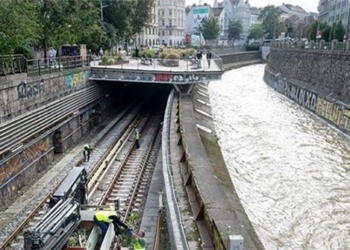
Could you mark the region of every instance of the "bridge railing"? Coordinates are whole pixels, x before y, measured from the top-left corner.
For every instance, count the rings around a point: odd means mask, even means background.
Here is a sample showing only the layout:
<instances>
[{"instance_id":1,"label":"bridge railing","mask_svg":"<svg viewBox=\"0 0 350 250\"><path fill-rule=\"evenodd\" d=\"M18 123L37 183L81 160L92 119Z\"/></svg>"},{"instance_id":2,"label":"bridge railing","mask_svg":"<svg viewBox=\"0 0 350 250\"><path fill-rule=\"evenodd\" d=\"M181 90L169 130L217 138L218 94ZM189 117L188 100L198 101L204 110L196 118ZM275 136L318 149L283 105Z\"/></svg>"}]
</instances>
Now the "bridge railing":
<instances>
[{"instance_id":1,"label":"bridge railing","mask_svg":"<svg viewBox=\"0 0 350 250\"><path fill-rule=\"evenodd\" d=\"M91 66L95 66L108 68L127 69L145 70L160 71L179 71L183 72L204 71L224 71L222 60L219 56L212 52L212 58L210 61L210 66L205 54L200 62L195 58L174 59L160 58L127 58L122 60L117 57L111 56L104 56L102 60L98 60L91 62Z\"/></svg>"},{"instance_id":2,"label":"bridge railing","mask_svg":"<svg viewBox=\"0 0 350 250\"><path fill-rule=\"evenodd\" d=\"M30 76L40 75L57 72L62 70L78 68L89 65L88 58L81 56L67 56L59 57L54 60L51 60L48 58L32 59L28 60L22 55L4 55L0 57L0 76L10 75L13 74L26 73Z\"/></svg>"}]
</instances>

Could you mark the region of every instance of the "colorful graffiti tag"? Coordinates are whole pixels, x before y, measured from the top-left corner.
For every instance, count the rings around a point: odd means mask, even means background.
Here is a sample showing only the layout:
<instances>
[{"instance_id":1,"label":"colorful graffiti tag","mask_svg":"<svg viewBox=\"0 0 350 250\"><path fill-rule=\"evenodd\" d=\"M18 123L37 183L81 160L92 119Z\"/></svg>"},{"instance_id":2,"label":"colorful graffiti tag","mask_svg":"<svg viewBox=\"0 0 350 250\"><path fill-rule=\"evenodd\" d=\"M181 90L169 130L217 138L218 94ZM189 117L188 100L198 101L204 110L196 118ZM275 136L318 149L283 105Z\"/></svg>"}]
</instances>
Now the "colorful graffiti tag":
<instances>
[{"instance_id":1,"label":"colorful graffiti tag","mask_svg":"<svg viewBox=\"0 0 350 250\"><path fill-rule=\"evenodd\" d=\"M85 72L80 72L66 75L64 78L64 81L67 88L72 88L81 85L85 84L87 79L88 79L89 73L88 71L83 71Z\"/></svg>"},{"instance_id":2,"label":"colorful graffiti tag","mask_svg":"<svg viewBox=\"0 0 350 250\"><path fill-rule=\"evenodd\" d=\"M33 145L27 148L19 154L13 157L4 163L0 167L0 186L4 185L5 183L19 173L24 169L30 164L36 160L51 148L53 144L50 137L47 137L37 142Z\"/></svg>"},{"instance_id":3,"label":"colorful graffiti tag","mask_svg":"<svg viewBox=\"0 0 350 250\"><path fill-rule=\"evenodd\" d=\"M206 73L185 73L177 74L161 73L129 72L124 72L108 71L104 72L100 71L92 71L92 79L117 80L124 81L122 80L131 81L138 81L160 83L193 83L202 81L207 80L207 81L214 80L220 80L222 75L214 72Z\"/></svg>"}]
</instances>

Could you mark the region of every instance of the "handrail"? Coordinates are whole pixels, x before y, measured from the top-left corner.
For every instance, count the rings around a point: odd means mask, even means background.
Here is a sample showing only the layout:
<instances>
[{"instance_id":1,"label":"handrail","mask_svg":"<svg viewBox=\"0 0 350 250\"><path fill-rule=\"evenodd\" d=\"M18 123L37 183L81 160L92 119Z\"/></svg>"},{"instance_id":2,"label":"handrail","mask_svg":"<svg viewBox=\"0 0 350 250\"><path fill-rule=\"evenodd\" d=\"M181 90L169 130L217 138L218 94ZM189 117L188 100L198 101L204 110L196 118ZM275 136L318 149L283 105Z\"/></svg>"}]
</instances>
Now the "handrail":
<instances>
[{"instance_id":1,"label":"handrail","mask_svg":"<svg viewBox=\"0 0 350 250\"><path fill-rule=\"evenodd\" d=\"M69 69L80 68L84 66L89 66L90 64L89 59L91 58L88 56L63 56L52 59L52 58L27 59L21 54L17 54L13 55L0 55L0 76L12 75L15 74L26 73L31 76L36 76L51 73L58 72Z\"/></svg>"},{"instance_id":2,"label":"handrail","mask_svg":"<svg viewBox=\"0 0 350 250\"><path fill-rule=\"evenodd\" d=\"M185 250L189 249L184 226L182 222L182 217L180 209L180 205L178 204L175 189L171 168L170 141L170 131L172 118L171 117L174 95L174 91L173 89L169 95L164 116L162 136L162 149L163 171L164 182L165 196L167 200L166 204L167 214L167 223L169 223L169 235L171 236L170 240L172 247L171 249L181 250Z\"/></svg>"}]
</instances>

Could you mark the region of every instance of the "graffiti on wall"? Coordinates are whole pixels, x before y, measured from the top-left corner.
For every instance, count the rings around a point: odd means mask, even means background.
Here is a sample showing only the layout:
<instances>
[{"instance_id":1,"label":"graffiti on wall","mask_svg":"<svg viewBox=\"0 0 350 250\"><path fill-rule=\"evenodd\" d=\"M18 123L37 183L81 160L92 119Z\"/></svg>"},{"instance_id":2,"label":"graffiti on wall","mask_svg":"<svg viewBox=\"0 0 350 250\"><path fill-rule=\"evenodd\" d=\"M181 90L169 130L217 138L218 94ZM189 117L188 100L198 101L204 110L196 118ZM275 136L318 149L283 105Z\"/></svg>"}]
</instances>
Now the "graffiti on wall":
<instances>
[{"instance_id":1,"label":"graffiti on wall","mask_svg":"<svg viewBox=\"0 0 350 250\"><path fill-rule=\"evenodd\" d=\"M280 79L277 81L272 78L272 76L265 76L265 80L269 86L273 87L279 92L285 95L299 104L318 114L319 116L324 118L336 125L341 129L345 131L350 132L350 110L342 104L337 103L333 101L330 101L325 98L321 97L314 93L304 88L299 87L289 83L285 80Z\"/></svg>"},{"instance_id":2,"label":"graffiti on wall","mask_svg":"<svg viewBox=\"0 0 350 250\"><path fill-rule=\"evenodd\" d=\"M300 87L284 82L284 94L302 106L303 106L313 111L316 111L317 103L317 95L314 93L310 91Z\"/></svg>"},{"instance_id":3,"label":"graffiti on wall","mask_svg":"<svg viewBox=\"0 0 350 250\"><path fill-rule=\"evenodd\" d=\"M45 88L44 79L43 79L38 82L28 83L21 81L20 83L17 87L18 97L19 99L30 98L35 97L45 92Z\"/></svg>"},{"instance_id":4,"label":"graffiti on wall","mask_svg":"<svg viewBox=\"0 0 350 250\"><path fill-rule=\"evenodd\" d=\"M156 82L163 83L193 83L205 80L221 80L221 74L213 73L200 74L192 73L171 74L167 73L154 73L136 72L138 73L130 72L105 72L97 71L92 73L93 78L118 80L123 81L123 80L134 81L153 82L158 83Z\"/></svg>"},{"instance_id":5,"label":"graffiti on wall","mask_svg":"<svg viewBox=\"0 0 350 250\"><path fill-rule=\"evenodd\" d=\"M86 83L86 79L88 78L89 74L88 70L83 72L79 72L66 75L65 74L64 81L67 88L72 88L77 86L82 85Z\"/></svg>"},{"instance_id":6,"label":"graffiti on wall","mask_svg":"<svg viewBox=\"0 0 350 250\"><path fill-rule=\"evenodd\" d=\"M19 173L24 169L30 164L36 160L43 154L49 150L53 146L52 141L49 136L37 142L33 145L27 148L4 163L0 167L0 186L4 185L5 183Z\"/></svg>"},{"instance_id":7,"label":"graffiti on wall","mask_svg":"<svg viewBox=\"0 0 350 250\"><path fill-rule=\"evenodd\" d=\"M323 98L319 97L318 99L317 108L317 113L321 116L327 119L346 131L350 131L350 125L349 121L350 115L350 110L347 109L342 105L332 102L329 101Z\"/></svg>"}]
</instances>

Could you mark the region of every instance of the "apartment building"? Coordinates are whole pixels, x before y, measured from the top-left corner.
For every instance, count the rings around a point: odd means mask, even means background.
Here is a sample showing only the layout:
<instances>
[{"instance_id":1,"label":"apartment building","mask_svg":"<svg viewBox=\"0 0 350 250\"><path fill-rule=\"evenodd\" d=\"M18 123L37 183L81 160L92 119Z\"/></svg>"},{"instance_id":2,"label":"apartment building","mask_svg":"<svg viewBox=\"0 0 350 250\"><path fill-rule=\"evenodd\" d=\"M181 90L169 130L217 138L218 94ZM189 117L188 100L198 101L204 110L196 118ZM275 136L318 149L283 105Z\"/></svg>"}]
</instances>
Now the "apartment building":
<instances>
[{"instance_id":1,"label":"apartment building","mask_svg":"<svg viewBox=\"0 0 350 250\"><path fill-rule=\"evenodd\" d=\"M159 45L162 43L161 42L158 35L159 34L158 19L158 1L155 0L153 5L152 12L151 20L150 21L142 31L141 33L137 35L137 38L138 46L143 45L149 46L150 47L155 45Z\"/></svg>"},{"instance_id":2,"label":"apartment building","mask_svg":"<svg viewBox=\"0 0 350 250\"><path fill-rule=\"evenodd\" d=\"M348 0L319 0L318 9L320 13L319 16L318 20L322 22L325 22L331 25L336 22L341 21L345 29L346 38L350 37L349 21L350 23L350 1Z\"/></svg>"},{"instance_id":3,"label":"apartment building","mask_svg":"<svg viewBox=\"0 0 350 250\"><path fill-rule=\"evenodd\" d=\"M159 30L158 34L160 43L166 45L170 47L175 46L179 46L184 44L185 32L186 17L185 8L185 0L158 0L158 24Z\"/></svg>"}]
</instances>

